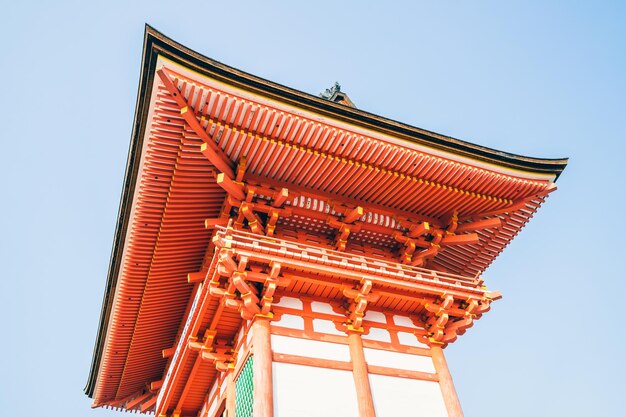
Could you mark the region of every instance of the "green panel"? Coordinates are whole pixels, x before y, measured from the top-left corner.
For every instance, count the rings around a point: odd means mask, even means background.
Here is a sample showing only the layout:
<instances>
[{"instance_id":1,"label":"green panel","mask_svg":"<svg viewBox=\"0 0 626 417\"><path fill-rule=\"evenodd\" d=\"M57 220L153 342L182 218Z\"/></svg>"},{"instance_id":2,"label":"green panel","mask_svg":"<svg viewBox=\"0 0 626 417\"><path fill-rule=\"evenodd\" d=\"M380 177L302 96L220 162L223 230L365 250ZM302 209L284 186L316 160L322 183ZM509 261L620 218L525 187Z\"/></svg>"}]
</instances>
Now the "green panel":
<instances>
[{"instance_id":1,"label":"green panel","mask_svg":"<svg viewBox=\"0 0 626 417\"><path fill-rule=\"evenodd\" d=\"M250 356L243 367L236 381L236 398L235 417L252 417L253 413L253 357Z\"/></svg>"}]
</instances>

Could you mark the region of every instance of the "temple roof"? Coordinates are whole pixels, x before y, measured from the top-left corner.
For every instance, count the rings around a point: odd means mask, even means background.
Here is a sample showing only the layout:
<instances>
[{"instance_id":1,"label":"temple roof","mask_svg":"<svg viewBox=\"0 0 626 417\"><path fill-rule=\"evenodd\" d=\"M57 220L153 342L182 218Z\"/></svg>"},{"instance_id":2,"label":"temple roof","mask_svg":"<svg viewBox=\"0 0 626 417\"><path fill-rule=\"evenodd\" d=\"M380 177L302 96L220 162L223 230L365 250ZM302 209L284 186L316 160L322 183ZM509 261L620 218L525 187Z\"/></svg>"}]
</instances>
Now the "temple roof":
<instances>
[{"instance_id":1,"label":"temple roof","mask_svg":"<svg viewBox=\"0 0 626 417\"><path fill-rule=\"evenodd\" d=\"M249 181L259 187L289 187L297 196L290 204L293 208L326 207L336 199L367 208L362 222L371 226L355 234L356 241L385 243L383 230L405 230L411 218L443 225L454 215L460 223L502 221L504 227L479 230L480 244L450 248L433 261L433 268L465 275L481 274L531 217L550 192L568 160L534 158L502 152L390 120L353 107L348 97L336 87L323 97L307 94L229 67L186 48L147 26L134 126L98 332L89 379L85 390L96 406L122 404L150 382L161 380L166 362L160 351L174 345L193 290L185 276L206 266L211 232L202 227L205 219L218 217L227 194L214 175L223 170L234 172L243 155L247 158ZM188 112L205 133L192 129L183 114ZM284 161L297 161L301 169L295 170ZM323 229L323 222L306 226Z\"/></svg>"}]
</instances>

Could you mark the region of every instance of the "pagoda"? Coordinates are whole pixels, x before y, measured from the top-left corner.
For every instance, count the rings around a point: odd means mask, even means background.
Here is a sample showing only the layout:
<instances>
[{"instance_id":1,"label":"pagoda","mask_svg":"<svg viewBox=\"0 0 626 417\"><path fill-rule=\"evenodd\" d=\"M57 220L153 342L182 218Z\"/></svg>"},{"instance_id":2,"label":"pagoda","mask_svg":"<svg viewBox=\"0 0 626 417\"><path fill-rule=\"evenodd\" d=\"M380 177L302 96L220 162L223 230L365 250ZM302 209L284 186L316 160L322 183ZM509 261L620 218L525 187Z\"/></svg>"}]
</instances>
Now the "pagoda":
<instances>
[{"instance_id":1,"label":"pagoda","mask_svg":"<svg viewBox=\"0 0 626 417\"><path fill-rule=\"evenodd\" d=\"M533 216L549 194L568 160L532 158L510 154L420 129L359 110L337 84L320 96L309 95L230 67L198 54L147 26L133 132L99 327L86 392L96 406L172 417L418 416L463 416L443 350L465 332L501 297L487 288L481 274Z\"/></svg>"}]
</instances>

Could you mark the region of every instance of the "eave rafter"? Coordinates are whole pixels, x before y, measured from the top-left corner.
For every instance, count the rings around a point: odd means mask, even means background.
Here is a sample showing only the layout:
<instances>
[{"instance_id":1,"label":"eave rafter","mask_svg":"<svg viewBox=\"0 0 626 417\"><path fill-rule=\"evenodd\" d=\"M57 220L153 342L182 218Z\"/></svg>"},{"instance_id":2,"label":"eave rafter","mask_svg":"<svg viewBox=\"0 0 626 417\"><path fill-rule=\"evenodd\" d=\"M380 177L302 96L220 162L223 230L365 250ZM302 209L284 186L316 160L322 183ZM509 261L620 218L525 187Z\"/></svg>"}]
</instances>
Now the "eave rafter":
<instances>
[{"instance_id":1,"label":"eave rafter","mask_svg":"<svg viewBox=\"0 0 626 417\"><path fill-rule=\"evenodd\" d=\"M172 97L176 102L180 109L181 114L189 126L204 142L201 149L202 152L219 171L227 175L231 179L235 178L235 174L232 161L227 156L222 149L220 149L199 122L197 116L190 105L183 96L179 89L175 86L171 78L164 69L158 69L157 74Z\"/></svg>"},{"instance_id":2,"label":"eave rafter","mask_svg":"<svg viewBox=\"0 0 626 417\"><path fill-rule=\"evenodd\" d=\"M335 248L344 251L350 235L357 233L365 223L359 220L363 213L383 213L380 207L365 207L361 201L349 201L343 196L324 195L318 191L298 190L296 185L284 183L279 186L270 183L275 181L247 173L247 163L245 153L236 167L208 132L211 126L234 130L250 140L258 139L281 145L281 141L263 136L254 130L239 128L226 120L207 119L205 114L198 115L184 97L185 85L184 77L176 74L177 80L183 83L182 91L175 85L171 76L162 68L157 73L168 91L176 102L186 123L203 141L201 151L217 169L217 182L229 195L224 204L221 219L225 220L231 207L236 205L239 215L236 226L243 226L244 218L252 232L273 236L279 218L286 213L278 210L269 210L265 212L264 219L260 218L251 204L257 190L249 184L256 182L265 186L280 190L278 195L272 195L273 206L280 207L290 198L295 198L299 195L310 195L333 204L332 208L343 206L349 211L342 214L342 210L335 210L338 215L328 217L323 221L336 230ZM439 219L425 217L410 213L405 217L396 210L390 213L400 223L409 223L409 232L394 230L384 233L403 246L399 255L402 262L417 266L427 266L446 246L457 245L475 245L479 243L479 237L474 231L485 227L478 223L473 230L470 222L455 230L459 220L455 213L454 227ZM425 182L438 188L461 192L469 198L494 199L507 206L493 211L492 217L524 206L524 202L541 196L531 196L517 202L467 191L432 182ZM347 162L359 167L363 163L327 154L326 161ZM494 230L501 226L495 221L488 225ZM389 171L396 177L404 178L405 174ZM333 198L339 198L341 202L338 206L333 203ZM293 144L282 143L282 146L298 147ZM324 155L315 150L314 155ZM423 228L431 230L425 234ZM549 187L544 193L551 192ZM202 127L205 121L208 127ZM469 219L480 216L476 214ZM196 87L192 84L191 91ZM286 196L280 195L284 191Z\"/></svg>"},{"instance_id":3,"label":"eave rafter","mask_svg":"<svg viewBox=\"0 0 626 417\"><path fill-rule=\"evenodd\" d=\"M452 195L462 195L464 199L489 201L499 205L510 205L515 201L511 198L500 197L487 193L466 189L460 185L452 186L433 179L427 179L388 167L371 165L362 153L357 159L340 152L336 145L333 149L310 148L294 142L293 138L311 136L324 138L323 142L330 137L341 137L343 141L369 141L377 142L378 140L334 127L322 125L311 119L293 115L270 106L252 103L249 104L272 114L272 121L267 125L276 126L276 129L265 130L266 123L257 128L247 127L236 121L247 120L251 115L249 105L246 111L242 110L246 100L211 86L202 85L168 69L174 77L203 91L209 91L237 104L230 105L229 111L223 111L219 114L214 114L208 107L204 107L199 119L208 125L203 134L214 128L221 132L219 136L224 136L226 131L231 135L243 137L247 140L271 144L277 154L285 154L284 150L290 149L298 151L303 155L312 155L319 160L318 166L325 166L332 162L362 170L388 175L393 182L406 180L445 192L447 200L457 199ZM545 181L536 180L516 179L517 183L530 185L536 189L545 187ZM398 150L397 146L382 143L378 145L381 152ZM390 197L399 187L385 187L383 193ZM496 180L501 181L503 174L490 174ZM345 185L349 188L355 179L362 175L356 175ZM382 187L378 180L374 186ZM453 165L460 165L456 162L447 161ZM436 157L437 162L443 159ZM486 171L481 175L489 173Z\"/></svg>"}]
</instances>

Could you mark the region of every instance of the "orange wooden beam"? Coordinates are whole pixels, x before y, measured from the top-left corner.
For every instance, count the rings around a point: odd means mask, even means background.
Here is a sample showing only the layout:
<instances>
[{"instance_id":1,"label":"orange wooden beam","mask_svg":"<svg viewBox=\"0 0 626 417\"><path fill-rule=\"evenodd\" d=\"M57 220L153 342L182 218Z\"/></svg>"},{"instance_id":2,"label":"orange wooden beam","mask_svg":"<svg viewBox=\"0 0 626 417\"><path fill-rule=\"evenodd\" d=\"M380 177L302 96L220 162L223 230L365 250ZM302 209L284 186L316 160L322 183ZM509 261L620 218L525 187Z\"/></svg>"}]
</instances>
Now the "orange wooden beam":
<instances>
[{"instance_id":1,"label":"orange wooden beam","mask_svg":"<svg viewBox=\"0 0 626 417\"><path fill-rule=\"evenodd\" d=\"M274 194L272 205L274 207L280 207L286 202L289 197L289 192L287 188L280 188L282 189Z\"/></svg>"},{"instance_id":2,"label":"orange wooden beam","mask_svg":"<svg viewBox=\"0 0 626 417\"><path fill-rule=\"evenodd\" d=\"M480 241L478 235L475 233L470 233L468 234L450 235L446 235L441 242L442 245L452 245L473 244L478 244Z\"/></svg>"},{"instance_id":3,"label":"orange wooden beam","mask_svg":"<svg viewBox=\"0 0 626 417\"><path fill-rule=\"evenodd\" d=\"M230 219L227 217L222 217L218 218L213 218L205 219L205 228L208 229L213 229L217 226L227 226Z\"/></svg>"},{"instance_id":4,"label":"orange wooden beam","mask_svg":"<svg viewBox=\"0 0 626 417\"><path fill-rule=\"evenodd\" d=\"M227 193L231 195L236 199L241 201L245 201L245 195L244 190L242 185L235 182L224 173L219 173L216 179L216 183L222 187Z\"/></svg>"},{"instance_id":5,"label":"orange wooden beam","mask_svg":"<svg viewBox=\"0 0 626 417\"><path fill-rule=\"evenodd\" d=\"M348 204L352 206L362 206L365 211L375 213L391 216L391 217L411 222L411 219L416 219L421 222L427 222L432 226L441 228L441 221L435 218L401 210L394 210L381 204L373 203L364 204L364 201L318 190L311 190L307 188L293 184L261 176L254 174L246 173L245 178L247 182L251 181L258 184L267 184L276 189L284 188L288 188L293 197L301 195L307 197L309 197L328 202L339 202Z\"/></svg>"},{"instance_id":6,"label":"orange wooden beam","mask_svg":"<svg viewBox=\"0 0 626 417\"><path fill-rule=\"evenodd\" d=\"M162 69L158 69L157 73L159 77L176 102L180 109L181 114L190 127L203 141L201 151L218 170L228 175L230 179L235 178L232 161L228 157L223 150L218 147L213 140L199 122L195 113L171 79L167 73Z\"/></svg>"},{"instance_id":7,"label":"orange wooden beam","mask_svg":"<svg viewBox=\"0 0 626 417\"><path fill-rule=\"evenodd\" d=\"M163 358L168 358L172 356L175 352L176 350L176 346L173 346L173 347L165 349L162 350L162 354Z\"/></svg>"},{"instance_id":8,"label":"orange wooden beam","mask_svg":"<svg viewBox=\"0 0 626 417\"><path fill-rule=\"evenodd\" d=\"M207 273L203 271L199 272L188 273L187 278L188 283L196 283L204 281L205 277L206 277Z\"/></svg>"},{"instance_id":9,"label":"orange wooden beam","mask_svg":"<svg viewBox=\"0 0 626 417\"><path fill-rule=\"evenodd\" d=\"M274 352L273 355L273 361L275 362L309 366L320 368L325 368L339 370L353 370L352 362L307 357L298 355L278 353Z\"/></svg>"},{"instance_id":10,"label":"orange wooden beam","mask_svg":"<svg viewBox=\"0 0 626 417\"><path fill-rule=\"evenodd\" d=\"M149 399L141 405L140 410L143 413L145 413L155 406L157 400L157 396L156 395Z\"/></svg>"},{"instance_id":11,"label":"orange wooden beam","mask_svg":"<svg viewBox=\"0 0 626 417\"><path fill-rule=\"evenodd\" d=\"M358 206L353 209L347 212L343 220L346 223L352 223L358 220L363 216L364 212L364 211L363 207L359 206Z\"/></svg>"},{"instance_id":12,"label":"orange wooden beam","mask_svg":"<svg viewBox=\"0 0 626 417\"><path fill-rule=\"evenodd\" d=\"M403 378L437 382L439 381L439 377L435 374L417 371L394 368L372 365L367 364L367 368L369 373L379 375L390 376Z\"/></svg>"},{"instance_id":13,"label":"orange wooden beam","mask_svg":"<svg viewBox=\"0 0 626 417\"><path fill-rule=\"evenodd\" d=\"M243 180L247 167L247 161L245 156L242 156L237 166L235 181L240 182Z\"/></svg>"},{"instance_id":14,"label":"orange wooden beam","mask_svg":"<svg viewBox=\"0 0 626 417\"><path fill-rule=\"evenodd\" d=\"M126 409L128 410L132 410L144 401L149 397L155 394L151 393L153 392L148 392L136 398L127 402L126 405Z\"/></svg>"},{"instance_id":15,"label":"orange wooden beam","mask_svg":"<svg viewBox=\"0 0 626 417\"><path fill-rule=\"evenodd\" d=\"M455 233L460 233L469 231L473 231L485 229L498 228L502 226L502 222L498 217L474 222L472 222L463 224L458 226Z\"/></svg>"},{"instance_id":16,"label":"orange wooden beam","mask_svg":"<svg viewBox=\"0 0 626 417\"><path fill-rule=\"evenodd\" d=\"M423 222L417 225L412 225L410 226L408 236L412 238L417 238L425 234L430 232L431 230L430 224L427 222Z\"/></svg>"}]
</instances>

